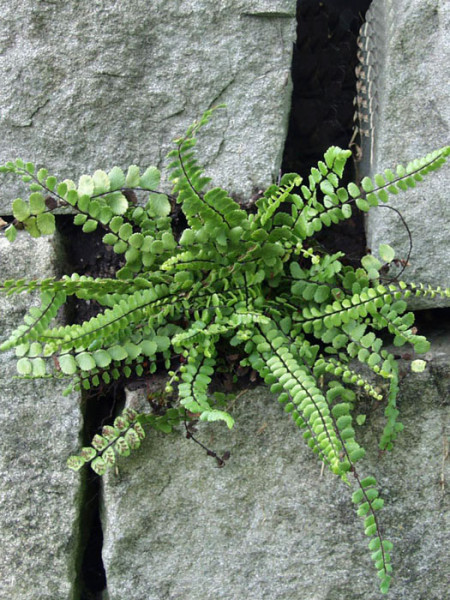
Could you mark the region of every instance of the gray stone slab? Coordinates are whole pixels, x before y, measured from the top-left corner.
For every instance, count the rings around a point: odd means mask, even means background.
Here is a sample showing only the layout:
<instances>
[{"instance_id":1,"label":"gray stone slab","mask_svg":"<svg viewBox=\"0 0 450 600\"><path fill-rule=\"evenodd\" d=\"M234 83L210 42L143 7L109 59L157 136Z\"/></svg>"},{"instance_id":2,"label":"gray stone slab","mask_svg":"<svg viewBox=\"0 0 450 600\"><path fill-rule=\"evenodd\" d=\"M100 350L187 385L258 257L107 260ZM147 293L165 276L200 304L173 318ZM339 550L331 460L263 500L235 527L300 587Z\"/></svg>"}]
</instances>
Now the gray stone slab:
<instances>
[{"instance_id":1,"label":"gray stone slab","mask_svg":"<svg viewBox=\"0 0 450 600\"><path fill-rule=\"evenodd\" d=\"M444 0L374 0L367 14L367 19L371 27L372 44L370 45L372 70L373 128L371 137L364 147L364 156L361 175L374 174L399 163L405 163L449 143L450 111L448 100L450 92L450 4ZM403 275L407 280L450 286L450 206L447 192L450 181L450 169L447 165L443 170L432 174L427 182L412 190L391 199L389 204L400 210L410 229L413 239L413 249L410 261L411 265ZM396 248L398 257L406 257L409 245L407 232L397 214L385 208L370 210L367 222L368 245L375 252L380 243L387 243ZM414 302L415 307L437 306L435 301ZM441 306L449 305L449 299L438 301Z\"/></svg>"},{"instance_id":2,"label":"gray stone slab","mask_svg":"<svg viewBox=\"0 0 450 600\"><path fill-rule=\"evenodd\" d=\"M79 505L81 500L80 478L67 469L65 462L68 456L78 449L81 418L77 396L62 397L63 385L46 381L21 381L12 379L16 374L14 352L0 353L0 532L0 597L12 600L51 600L72 598L76 587L76 562L78 554ZM54 275L58 250L52 238L34 240L21 232L13 246L0 236L0 278L43 277ZM27 295L5 297L0 294L0 340L4 340L13 328L21 322L25 311L36 299Z\"/></svg>"},{"instance_id":3,"label":"gray stone slab","mask_svg":"<svg viewBox=\"0 0 450 600\"><path fill-rule=\"evenodd\" d=\"M104 534L103 557L107 576L109 600L182 600L226 600L244 598L250 600L379 600L378 581L369 557L361 519L356 516L350 498L351 490L326 471L322 477L320 464L303 443L301 435L267 389L261 386L244 394L235 404L236 426L230 433L225 426L201 426L198 438L219 453L230 450L231 458L222 470L180 432L167 436L151 432L135 455L119 462L119 471L104 480L103 514ZM367 420L358 432L371 456L361 473L376 475L386 506L380 514L386 537L394 542L393 563L396 577L389 597L393 600L441 600L447 595L449 538L449 499L446 491L450 475L447 454L450 337L448 331L434 344L427 373L410 376L404 364L400 408L405 429L392 454L378 452L377 442L383 426L383 407L377 402L362 404Z\"/></svg>"},{"instance_id":4,"label":"gray stone slab","mask_svg":"<svg viewBox=\"0 0 450 600\"><path fill-rule=\"evenodd\" d=\"M295 39L295 0L225 0L217 3L201 0L102 2L89 0L36 3L32 0L14 0L3 6L0 27L0 135L2 139L0 163L19 157L43 165L60 177L75 179L81 174L118 165L124 168L130 164L162 166L173 139L182 135L189 124L211 106L225 102L227 106L202 137L202 158L215 182L240 196L248 196L254 188L270 184L278 175L286 133L291 93L290 75L292 44ZM11 200L18 195L17 187L8 180L0 188L0 214L9 214Z\"/></svg>"}]
</instances>

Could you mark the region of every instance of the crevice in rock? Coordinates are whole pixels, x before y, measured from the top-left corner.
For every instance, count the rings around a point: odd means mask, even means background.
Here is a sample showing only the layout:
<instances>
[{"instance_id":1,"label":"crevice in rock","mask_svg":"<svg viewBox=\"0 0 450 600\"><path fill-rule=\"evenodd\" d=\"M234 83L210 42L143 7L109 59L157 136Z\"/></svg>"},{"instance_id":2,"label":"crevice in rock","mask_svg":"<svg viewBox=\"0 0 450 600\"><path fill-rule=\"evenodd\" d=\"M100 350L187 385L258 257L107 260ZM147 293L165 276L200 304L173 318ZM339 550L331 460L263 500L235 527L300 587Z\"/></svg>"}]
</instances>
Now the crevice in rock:
<instances>
[{"instance_id":1,"label":"crevice in rock","mask_svg":"<svg viewBox=\"0 0 450 600\"><path fill-rule=\"evenodd\" d=\"M80 600L101 600L106 589L106 577L102 559L103 534L100 517L101 484L99 476L89 469L86 474L86 487L80 522L80 535L81 539L78 578L78 586L80 590ZM85 395L82 404L84 421L83 444L88 446L94 434L98 432L99 422L108 417L109 405L108 398L99 396L89 397Z\"/></svg>"},{"instance_id":2,"label":"crevice in rock","mask_svg":"<svg viewBox=\"0 0 450 600\"><path fill-rule=\"evenodd\" d=\"M101 520L101 478L90 469L86 469L83 496L80 514L79 546L77 562L76 600L103 600L107 586L106 577L102 559L103 534ZM88 234L83 233L80 227L73 226L73 216L57 216L58 229L64 246L66 262L65 269L66 273L75 273L97 277L113 277L123 258L115 254L110 247L103 245L101 231ZM81 407L84 423L82 435L82 445L89 445L94 435L100 432L103 426L111 423L116 415L116 407L124 402L123 386L116 384L101 389L83 392ZM72 297L65 307L64 321L71 323L80 323L94 316L100 308L95 302L82 301Z\"/></svg>"},{"instance_id":3,"label":"crevice in rock","mask_svg":"<svg viewBox=\"0 0 450 600\"><path fill-rule=\"evenodd\" d=\"M311 166L315 166L329 146L334 145L347 148L353 134L354 99L356 93L357 37L372 0L297 0L297 39L294 47L292 69L293 91L288 131L283 156L282 173L297 172L306 180ZM357 262L366 252L366 244L363 213L355 213L352 218L338 225L323 229L315 238L331 252L343 250L351 262ZM434 308L416 311L416 325L421 335L434 336L450 316L450 308ZM350 159L344 173L344 186L356 177L354 162Z\"/></svg>"},{"instance_id":4,"label":"crevice in rock","mask_svg":"<svg viewBox=\"0 0 450 600\"><path fill-rule=\"evenodd\" d=\"M334 145L347 149L353 132L354 98L356 93L357 37L371 0L297 0L297 40L294 48L292 70L293 90L288 132L283 157L282 172L298 172L305 180L308 176L311 166L315 166L329 146ZM352 218L330 228L324 228L316 238L330 251L343 250L350 259L357 261L365 252L365 238L363 216L356 213ZM350 158L345 172L343 183L347 183L355 177L354 167Z\"/></svg>"},{"instance_id":5,"label":"crevice in rock","mask_svg":"<svg viewBox=\"0 0 450 600\"><path fill-rule=\"evenodd\" d=\"M415 325L418 329L418 333L427 337L436 336L437 334L446 335L450 334L450 307L445 307L441 308L428 308L415 311Z\"/></svg>"}]
</instances>

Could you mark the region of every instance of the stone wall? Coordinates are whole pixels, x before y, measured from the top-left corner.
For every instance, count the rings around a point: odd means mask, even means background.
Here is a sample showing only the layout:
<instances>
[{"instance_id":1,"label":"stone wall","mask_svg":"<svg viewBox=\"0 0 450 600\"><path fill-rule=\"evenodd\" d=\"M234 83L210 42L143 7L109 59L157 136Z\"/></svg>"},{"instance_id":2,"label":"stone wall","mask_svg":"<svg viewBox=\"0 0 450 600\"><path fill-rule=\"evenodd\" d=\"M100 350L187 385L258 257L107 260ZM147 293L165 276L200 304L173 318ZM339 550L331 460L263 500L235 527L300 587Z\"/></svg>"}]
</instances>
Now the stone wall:
<instances>
[{"instance_id":1,"label":"stone wall","mask_svg":"<svg viewBox=\"0 0 450 600\"><path fill-rule=\"evenodd\" d=\"M59 175L76 179L81 173L131 163L162 166L171 140L205 109L222 101L228 105L202 137L203 159L213 179L242 198L271 182L278 174L286 131L291 89L289 73L295 26L295 0L240 0L212 3L199 0L113 2L109 0L46 2L27 1L4 4L0 32L0 99L2 144L0 162L19 156L45 165ZM218 426L201 428L202 439L219 451L231 450L228 465L221 470L180 432L167 436L150 433L141 450L106 478L101 497L104 534L103 556L108 586L102 600L234 599L371 600L379 597L376 578L366 550L367 544L350 502L347 488L325 472L302 444L301 436L264 387L249 390L235 406L236 428L231 433ZM12 381L14 357L1 354L0 535L0 596L16 600L85 600L80 591L81 532L79 524L85 500L85 481L65 468L65 458L78 448L82 420L78 397L63 398L61 385ZM393 456L377 454L376 437L382 427L379 404L363 405L368 417L359 434L372 452L366 471L377 475L387 507L382 517L387 536L394 541L396 579L391 596L394 600L440 600L446 596L448 517L448 390L449 352L448 331L433 340L428 372L403 379L401 405L406 429ZM396 16L388 21L385 83L379 87L380 101L373 164L363 163L366 172L409 159L447 142L448 108L443 102L448 64L448 8L445 1L395 2ZM425 213L420 213L421 197L400 208L407 218L419 251L412 260L414 271L422 279L449 283L443 222L449 222L440 188L448 177L448 170L436 176ZM21 235L12 247L0 238L0 277L42 277L59 273L63 263L55 240L30 240ZM27 296L1 299L0 340L19 322L31 299ZM378 236L396 246L402 232L380 212L368 224L370 244L376 248ZM9 181L0 187L0 214L7 215L18 188ZM426 230L415 230L411 222L427 223ZM395 5L385 0L387 11Z\"/></svg>"}]
</instances>

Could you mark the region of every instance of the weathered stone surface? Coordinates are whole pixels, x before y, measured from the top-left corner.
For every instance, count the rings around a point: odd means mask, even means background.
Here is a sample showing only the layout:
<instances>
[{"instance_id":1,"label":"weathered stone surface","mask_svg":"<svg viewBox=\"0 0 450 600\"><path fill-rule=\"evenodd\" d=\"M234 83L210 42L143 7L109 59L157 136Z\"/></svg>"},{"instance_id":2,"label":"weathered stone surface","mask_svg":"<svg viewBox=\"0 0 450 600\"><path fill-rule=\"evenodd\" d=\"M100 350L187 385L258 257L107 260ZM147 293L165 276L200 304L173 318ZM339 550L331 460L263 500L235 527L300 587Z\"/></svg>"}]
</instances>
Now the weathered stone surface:
<instances>
[{"instance_id":1,"label":"weathered stone surface","mask_svg":"<svg viewBox=\"0 0 450 600\"><path fill-rule=\"evenodd\" d=\"M201 427L197 437L219 453L230 449L231 458L222 470L181 432L167 436L151 432L140 450L119 464L119 472L105 479L103 503L104 541L103 555L107 575L109 600L239 599L372 600L380 598L376 574L369 558L362 520L356 516L350 498L351 490L326 471L321 477L320 464L305 446L299 432L265 388L259 387L244 394L235 406L236 427L231 433L222 425ZM393 558L395 580L390 597L394 600L440 600L447 595L449 518L447 442L450 333L435 339L428 372L403 379L400 408L405 428L393 454L380 454L376 445L383 426L383 407L376 402L361 405L368 419L358 432L369 451L364 475L375 474L387 505L380 515L387 538L395 543Z\"/></svg>"},{"instance_id":2,"label":"weathered stone surface","mask_svg":"<svg viewBox=\"0 0 450 600\"><path fill-rule=\"evenodd\" d=\"M173 139L180 136L189 124L211 106L225 102L228 108L216 116L214 122L202 137L202 154L208 173L216 183L239 195L249 195L254 187L267 186L278 175L286 131L291 94L290 75L292 44L295 38L295 0L229 0L213 3L203 0L103 2L90 0L37 3L31 0L5 3L0 26L0 133L2 140L0 163L18 156L45 166L59 176L75 179L98 168L126 167L130 164L162 166ZM17 185L9 182L0 190L0 214L8 214L11 200L18 195Z\"/></svg>"},{"instance_id":3,"label":"weathered stone surface","mask_svg":"<svg viewBox=\"0 0 450 600\"><path fill-rule=\"evenodd\" d=\"M448 100L450 88L450 4L444 1L426 0L374 0L365 18L373 25L375 44L371 50L376 69L373 93L378 103L373 133L373 158L370 164L370 142L366 148L362 174L374 174L399 163L405 163L449 143L450 111ZM443 170L432 174L426 182L404 194L391 198L390 204L401 212L411 230L413 245L410 264L403 277L413 280L450 286L450 248L448 241L450 210L447 191L450 183L450 169L447 165ZM390 243L397 251L398 257L406 257L409 245L407 232L398 215L392 211L381 208L370 211L367 223L368 245L376 252L380 243ZM416 307L437 306L434 300L414 302ZM447 299L438 301L441 306L450 305Z\"/></svg>"},{"instance_id":4,"label":"weathered stone surface","mask_svg":"<svg viewBox=\"0 0 450 600\"><path fill-rule=\"evenodd\" d=\"M67 469L65 463L66 457L78 449L81 420L77 399L74 395L64 398L62 394L63 385L45 381L28 382L12 380L16 373L14 352L0 353L0 540L0 597L15 600L50 600L71 598L75 588L75 575L78 538L78 521L80 494L79 478ZM55 256L59 255L52 239L34 240L21 233L13 246L0 237L0 278L42 277L55 275ZM34 300L27 295L7 297L0 296L0 340L4 340L12 329L20 323L26 310Z\"/></svg>"}]
</instances>

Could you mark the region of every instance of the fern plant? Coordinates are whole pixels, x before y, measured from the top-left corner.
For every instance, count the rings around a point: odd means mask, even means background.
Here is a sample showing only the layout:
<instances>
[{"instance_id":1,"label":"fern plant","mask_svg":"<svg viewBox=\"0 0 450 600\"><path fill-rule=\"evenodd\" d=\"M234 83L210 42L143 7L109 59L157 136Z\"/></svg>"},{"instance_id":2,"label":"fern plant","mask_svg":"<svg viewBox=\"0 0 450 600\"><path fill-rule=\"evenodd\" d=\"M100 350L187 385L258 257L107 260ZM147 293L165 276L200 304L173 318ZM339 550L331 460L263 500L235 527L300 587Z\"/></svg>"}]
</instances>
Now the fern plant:
<instances>
[{"instance_id":1,"label":"fern plant","mask_svg":"<svg viewBox=\"0 0 450 600\"><path fill-rule=\"evenodd\" d=\"M354 489L352 499L361 515L383 594L388 591L391 579L391 542L383 538L378 511L383 505L374 476L360 474L359 464L366 452L356 440L353 412L356 400L355 388L385 403L386 424L380 440L380 449L390 450L403 425L397 421L398 371L394 355L384 348L380 332L389 331L396 347L409 343L418 354L428 351L430 343L413 329L414 315L406 310L408 296L450 296L450 290L403 282L383 275L395 261L395 252L388 246L379 247L380 260L369 254L358 268L344 264L343 252L327 253L313 242L317 231L350 218L355 209L366 212L392 195L416 186L429 173L442 166L450 152L447 146L403 167L345 186L339 185L350 151L331 146L304 183L297 174L285 174L278 185L271 185L248 213L221 188L205 189L211 180L205 176L194 155L197 132L212 117L212 108L175 143L168 169L174 192L170 195L158 192L160 173L154 166L142 172L133 164L125 175L119 167L82 176L77 184L70 180L59 181L45 170L19 160L5 164L0 171L19 175L29 186L29 199L13 201L14 221L4 232L12 242L20 226L35 238L55 231L54 209L69 205L75 213L74 222L87 233L102 228L104 242L125 260L112 280L74 275L40 281L8 280L0 284L0 290L6 294L39 291L42 305L31 308L22 323L0 347L2 351L15 348L20 377L69 379L68 391L94 388L114 380L155 372L162 359L170 377L163 393L177 395L177 404L154 414L139 414L128 408L93 438L92 444L67 461L75 472L88 463L101 476L116 462L116 455L125 456L140 445L147 426L168 432L179 422L223 420L231 428L234 420L209 389L223 342L241 349L242 364L258 372L301 431L308 446L333 473ZM96 301L104 310L80 325L59 325L54 322L57 312L70 296ZM387 385L385 399L373 382L356 371L351 361L362 363ZM181 235L173 226L172 218L180 208L186 221ZM131 200L141 192L148 198L144 207ZM423 360L412 364L419 371Z\"/></svg>"}]
</instances>

